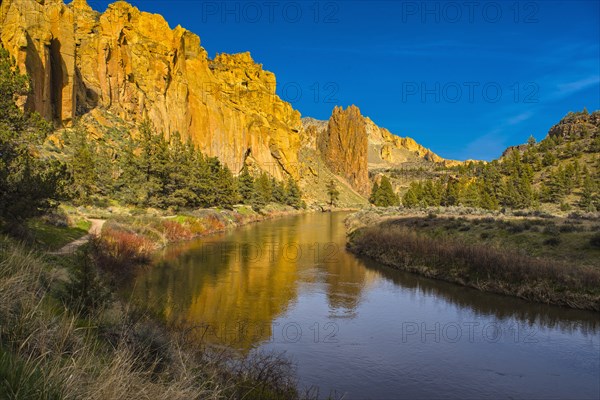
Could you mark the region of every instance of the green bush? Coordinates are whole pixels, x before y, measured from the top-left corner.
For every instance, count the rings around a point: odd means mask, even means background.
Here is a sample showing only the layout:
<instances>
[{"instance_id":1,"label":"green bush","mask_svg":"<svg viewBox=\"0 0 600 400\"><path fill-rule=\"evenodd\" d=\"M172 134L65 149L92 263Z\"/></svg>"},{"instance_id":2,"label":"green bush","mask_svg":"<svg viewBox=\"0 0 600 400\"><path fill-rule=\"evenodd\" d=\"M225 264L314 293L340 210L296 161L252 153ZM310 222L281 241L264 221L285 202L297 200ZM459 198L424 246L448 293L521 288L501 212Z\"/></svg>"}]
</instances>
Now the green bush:
<instances>
[{"instance_id":1,"label":"green bush","mask_svg":"<svg viewBox=\"0 0 600 400\"><path fill-rule=\"evenodd\" d=\"M94 263L88 245L74 256L75 263L70 273L70 278L60 296L65 306L75 313L85 317L89 317L95 315L106 307L111 300L111 294L109 289L101 278L98 269Z\"/></svg>"}]
</instances>

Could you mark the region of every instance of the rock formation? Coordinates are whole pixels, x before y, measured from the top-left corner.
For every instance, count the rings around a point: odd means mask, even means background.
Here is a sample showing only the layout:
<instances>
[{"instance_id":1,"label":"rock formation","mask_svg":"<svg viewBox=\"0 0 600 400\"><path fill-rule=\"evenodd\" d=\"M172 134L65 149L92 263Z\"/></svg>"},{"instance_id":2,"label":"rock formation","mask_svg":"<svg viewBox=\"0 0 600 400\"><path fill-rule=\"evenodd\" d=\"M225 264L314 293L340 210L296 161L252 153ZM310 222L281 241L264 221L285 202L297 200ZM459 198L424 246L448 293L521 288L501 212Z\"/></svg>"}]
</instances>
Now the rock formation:
<instances>
[{"instance_id":1,"label":"rock formation","mask_svg":"<svg viewBox=\"0 0 600 400\"><path fill-rule=\"evenodd\" d=\"M102 14L93 11L84 0L75 0L67 6L60 0L3 0L0 6L1 42L16 60L20 69L31 77L32 91L25 106L61 126L68 126L77 117L99 108L126 121L139 122L148 117L156 128L168 135L177 131L193 140L205 153L217 157L236 172L248 156L279 179L289 174L297 176L297 155L300 145L299 130L301 125L299 112L275 95L275 76L254 62L248 53L232 55L222 54L211 60L200 44L200 38L179 26L172 30L161 16L143 12L124 2L114 3Z\"/></svg>"},{"instance_id":2,"label":"rock formation","mask_svg":"<svg viewBox=\"0 0 600 400\"><path fill-rule=\"evenodd\" d=\"M597 111L590 114L588 111L582 111L584 112L570 113L568 114L555 125L551 127L547 135L551 137L576 138L587 135L598 135L600 132L600 112Z\"/></svg>"},{"instance_id":3,"label":"rock formation","mask_svg":"<svg viewBox=\"0 0 600 400\"><path fill-rule=\"evenodd\" d=\"M369 170L398 167L404 164L440 163L449 166L461 164L457 161L444 159L418 143L410 137L400 137L393 134L388 130L377 126L370 118L362 116L359 109L355 106L351 106L344 110L337 106L328 121L321 121L310 118L302 118L303 128L301 135L303 145L318 150L324 161L333 172L343 177L361 194L366 195L370 192Z\"/></svg>"},{"instance_id":4,"label":"rock formation","mask_svg":"<svg viewBox=\"0 0 600 400\"><path fill-rule=\"evenodd\" d=\"M363 195L368 195L370 187L367 164L368 143L365 118L361 115L360 111L356 106L352 105L345 110L341 107L335 107L326 129L320 130L317 135L316 145L328 167L335 173L344 177L352 186L356 190Z\"/></svg>"}]
</instances>

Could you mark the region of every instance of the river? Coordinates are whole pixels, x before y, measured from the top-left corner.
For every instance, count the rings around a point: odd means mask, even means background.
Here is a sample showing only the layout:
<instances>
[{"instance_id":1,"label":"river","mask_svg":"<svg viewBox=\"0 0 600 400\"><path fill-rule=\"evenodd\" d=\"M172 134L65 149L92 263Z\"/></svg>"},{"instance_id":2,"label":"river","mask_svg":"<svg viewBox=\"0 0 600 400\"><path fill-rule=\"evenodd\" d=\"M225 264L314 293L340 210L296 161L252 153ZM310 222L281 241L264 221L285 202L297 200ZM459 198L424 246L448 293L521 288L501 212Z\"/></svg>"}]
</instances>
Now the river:
<instances>
[{"instance_id":1,"label":"river","mask_svg":"<svg viewBox=\"0 0 600 400\"><path fill-rule=\"evenodd\" d=\"M168 247L158 255L154 263L137 277L133 289L133 298L146 304L167 320L193 326L199 340L236 347L242 352L263 351L283 352L296 363L299 382L302 387L318 386L322 398L334 392L346 399L433 398L600 398L600 314L532 303L509 297L486 293L393 270L371 261L359 259L345 250L344 212L292 216L245 226L232 231Z\"/></svg>"}]
</instances>

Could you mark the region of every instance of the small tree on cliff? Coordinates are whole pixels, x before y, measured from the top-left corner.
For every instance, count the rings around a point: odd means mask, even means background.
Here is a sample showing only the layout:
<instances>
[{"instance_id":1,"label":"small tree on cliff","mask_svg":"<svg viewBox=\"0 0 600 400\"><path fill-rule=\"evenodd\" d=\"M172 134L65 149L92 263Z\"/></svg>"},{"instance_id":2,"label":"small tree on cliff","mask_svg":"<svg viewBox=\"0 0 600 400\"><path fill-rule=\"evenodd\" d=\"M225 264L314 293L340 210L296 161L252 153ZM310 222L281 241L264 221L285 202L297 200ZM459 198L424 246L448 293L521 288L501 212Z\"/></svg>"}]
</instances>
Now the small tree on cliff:
<instances>
[{"instance_id":1,"label":"small tree on cliff","mask_svg":"<svg viewBox=\"0 0 600 400\"><path fill-rule=\"evenodd\" d=\"M332 179L327 185L327 193L329 197L330 201L330 206L333 207L336 205L339 198L340 193L334 180Z\"/></svg>"}]
</instances>

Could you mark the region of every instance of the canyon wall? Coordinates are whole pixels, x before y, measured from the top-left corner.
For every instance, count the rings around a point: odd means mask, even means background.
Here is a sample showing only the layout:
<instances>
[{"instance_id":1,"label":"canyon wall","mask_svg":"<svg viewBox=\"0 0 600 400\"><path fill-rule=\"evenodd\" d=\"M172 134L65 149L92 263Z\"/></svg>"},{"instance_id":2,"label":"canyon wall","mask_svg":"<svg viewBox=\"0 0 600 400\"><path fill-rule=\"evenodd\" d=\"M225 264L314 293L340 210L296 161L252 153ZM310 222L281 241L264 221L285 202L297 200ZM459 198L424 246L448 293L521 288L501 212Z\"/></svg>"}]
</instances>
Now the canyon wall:
<instances>
[{"instance_id":1,"label":"canyon wall","mask_svg":"<svg viewBox=\"0 0 600 400\"><path fill-rule=\"evenodd\" d=\"M301 121L299 112L276 96L276 76L253 61L249 53L221 54L210 60L198 36L179 26L172 29L160 15L143 12L123 1L111 4L103 14L95 11L83 0L75 0L67 5L61 0L2 0L0 4L0 42L15 59L19 68L31 77L31 91L23 104L26 109L38 112L58 128L69 127L80 117L86 122L91 120L95 123L87 126L94 138L102 135L92 131L98 126L111 129L120 123L132 128L147 118L166 136L177 132L193 141L204 153L218 158L236 172L247 163L280 179L292 176L298 180L300 171L316 171L321 160L332 173L340 176L358 193L366 197L370 192L369 168L392 167L405 163L425 162L452 164L409 138L400 138L363 116L357 107L335 108L328 122L306 118ZM299 151L309 148L316 156L303 159L311 165L298 165Z\"/></svg>"},{"instance_id":2,"label":"canyon wall","mask_svg":"<svg viewBox=\"0 0 600 400\"><path fill-rule=\"evenodd\" d=\"M249 53L219 55L213 60L209 59L198 36L178 26L172 30L161 16L142 12L125 2L113 3L103 14L92 10L84 0L75 0L67 6L60 0L3 0L0 6L1 43L16 60L20 69L31 77L32 89L24 107L36 111L59 127L71 125L75 118L99 108L124 120L137 123L148 117L158 130L168 135L177 131L193 140L205 153L217 157L237 172L248 158L279 179L289 175L297 177L297 155L300 144L299 131L301 127L300 114L275 94L276 77L254 62Z\"/></svg>"}]
</instances>

